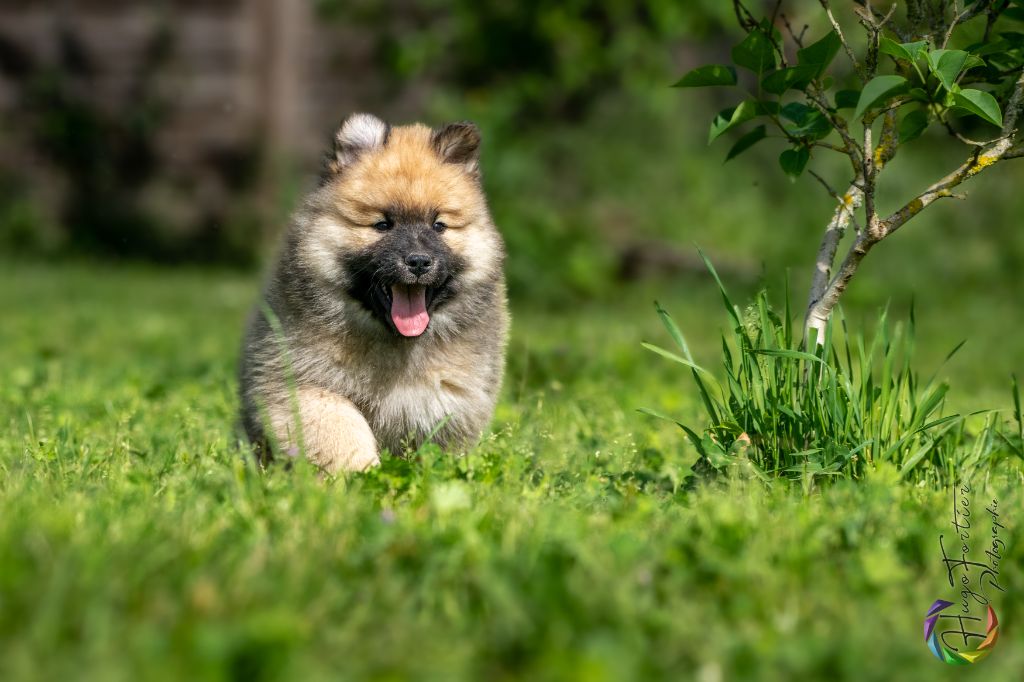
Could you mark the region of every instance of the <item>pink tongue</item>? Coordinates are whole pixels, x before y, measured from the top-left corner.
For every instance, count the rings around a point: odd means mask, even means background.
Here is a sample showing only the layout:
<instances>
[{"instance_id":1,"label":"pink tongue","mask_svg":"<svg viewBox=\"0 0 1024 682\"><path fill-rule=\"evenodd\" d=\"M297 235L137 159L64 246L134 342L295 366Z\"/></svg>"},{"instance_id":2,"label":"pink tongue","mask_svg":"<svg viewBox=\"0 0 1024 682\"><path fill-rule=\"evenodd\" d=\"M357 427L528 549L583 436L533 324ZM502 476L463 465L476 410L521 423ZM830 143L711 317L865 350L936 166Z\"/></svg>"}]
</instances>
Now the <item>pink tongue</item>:
<instances>
[{"instance_id":1,"label":"pink tongue","mask_svg":"<svg viewBox=\"0 0 1024 682\"><path fill-rule=\"evenodd\" d=\"M392 288L392 297L391 314L393 322L398 330L403 336L412 337L421 335L427 328L429 321L429 315L426 309L425 295L426 291L425 286L394 284Z\"/></svg>"}]
</instances>

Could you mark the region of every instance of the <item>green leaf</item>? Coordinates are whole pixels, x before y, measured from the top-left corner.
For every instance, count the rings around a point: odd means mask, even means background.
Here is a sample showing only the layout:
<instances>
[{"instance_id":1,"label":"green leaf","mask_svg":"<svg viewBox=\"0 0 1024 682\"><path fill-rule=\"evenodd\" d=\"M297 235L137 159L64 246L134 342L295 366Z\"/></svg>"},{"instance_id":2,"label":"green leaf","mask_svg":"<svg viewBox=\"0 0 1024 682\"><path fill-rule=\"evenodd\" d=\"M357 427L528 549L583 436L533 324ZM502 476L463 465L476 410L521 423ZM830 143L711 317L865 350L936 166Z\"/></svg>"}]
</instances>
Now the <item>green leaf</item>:
<instances>
[{"instance_id":1,"label":"green leaf","mask_svg":"<svg viewBox=\"0 0 1024 682\"><path fill-rule=\"evenodd\" d=\"M810 67L814 72L814 77L820 76L833 60L841 46L841 42L838 35L835 31L831 31L823 38L805 48L797 50L798 65Z\"/></svg>"},{"instance_id":2,"label":"green leaf","mask_svg":"<svg viewBox=\"0 0 1024 682\"><path fill-rule=\"evenodd\" d=\"M777 108L766 102L757 102L753 100L746 100L735 107L726 109L720 112L713 121L709 133L709 144L727 131L760 115L774 111Z\"/></svg>"},{"instance_id":3,"label":"green leaf","mask_svg":"<svg viewBox=\"0 0 1024 682\"><path fill-rule=\"evenodd\" d=\"M879 44L879 51L895 58L911 62L915 62L928 45L927 41L920 41L900 44L886 37L881 37Z\"/></svg>"},{"instance_id":4,"label":"green leaf","mask_svg":"<svg viewBox=\"0 0 1024 682\"><path fill-rule=\"evenodd\" d=\"M794 126L787 126L786 129L789 134L798 137L810 137L814 139L820 139L828 135L832 131L832 126L821 112L814 108L798 102L793 102L784 106L780 111L782 116L795 124Z\"/></svg>"},{"instance_id":5,"label":"green leaf","mask_svg":"<svg viewBox=\"0 0 1024 682\"><path fill-rule=\"evenodd\" d=\"M956 107L965 109L998 127L1002 127L1002 114L998 103L992 95L984 91L973 89L964 89L953 95Z\"/></svg>"},{"instance_id":6,"label":"green leaf","mask_svg":"<svg viewBox=\"0 0 1024 682\"><path fill-rule=\"evenodd\" d=\"M781 153L779 159L779 163L782 169L791 180L794 180L800 176L805 168L810 156L808 148L804 147L786 150Z\"/></svg>"},{"instance_id":7,"label":"green leaf","mask_svg":"<svg viewBox=\"0 0 1024 682\"><path fill-rule=\"evenodd\" d=\"M734 67L726 65L707 65L694 69L686 74L672 86L681 88L690 87L729 86L737 84L737 75Z\"/></svg>"},{"instance_id":8,"label":"green leaf","mask_svg":"<svg viewBox=\"0 0 1024 682\"><path fill-rule=\"evenodd\" d=\"M855 108L857 104L860 94L859 90L846 89L838 91L835 95L835 105L837 109L850 108Z\"/></svg>"},{"instance_id":9,"label":"green leaf","mask_svg":"<svg viewBox=\"0 0 1024 682\"><path fill-rule=\"evenodd\" d=\"M761 83L762 89L771 94L780 95L789 89L804 90L816 75L814 67L804 66L796 66L776 71L764 77Z\"/></svg>"},{"instance_id":10,"label":"green leaf","mask_svg":"<svg viewBox=\"0 0 1024 682\"><path fill-rule=\"evenodd\" d=\"M1024 63L1024 48L1008 52L988 55L986 58L987 63L986 74L988 82L994 85L1003 82L1006 73L1019 69Z\"/></svg>"},{"instance_id":11,"label":"green leaf","mask_svg":"<svg viewBox=\"0 0 1024 682\"><path fill-rule=\"evenodd\" d=\"M792 102L787 104L780 109L780 115L785 118L798 124L804 123L812 114L817 113L817 109L800 102Z\"/></svg>"},{"instance_id":12,"label":"green leaf","mask_svg":"<svg viewBox=\"0 0 1024 682\"><path fill-rule=\"evenodd\" d=\"M982 67L987 66L985 62L982 58L972 54L971 53L968 57L963 70L965 72L978 67Z\"/></svg>"},{"instance_id":13,"label":"green leaf","mask_svg":"<svg viewBox=\"0 0 1024 682\"><path fill-rule=\"evenodd\" d=\"M729 161L750 148L758 142L766 137L766 125L760 125L755 128L744 135L737 141L729 151L725 160Z\"/></svg>"},{"instance_id":14,"label":"green leaf","mask_svg":"<svg viewBox=\"0 0 1024 682\"><path fill-rule=\"evenodd\" d=\"M907 92L908 97L913 100L922 102L927 103L930 101L928 94L923 88L912 88Z\"/></svg>"},{"instance_id":15,"label":"green leaf","mask_svg":"<svg viewBox=\"0 0 1024 682\"><path fill-rule=\"evenodd\" d=\"M1014 49L1016 49L1024 47L1024 33L1014 31L1000 32L1000 37L1004 40Z\"/></svg>"},{"instance_id":16,"label":"green leaf","mask_svg":"<svg viewBox=\"0 0 1024 682\"><path fill-rule=\"evenodd\" d=\"M746 101L735 107L729 108L722 111L713 119L709 133L708 144L712 142L725 132L755 117L756 113L755 107L751 106L751 101Z\"/></svg>"},{"instance_id":17,"label":"green leaf","mask_svg":"<svg viewBox=\"0 0 1024 682\"><path fill-rule=\"evenodd\" d=\"M967 52L960 50L944 50L940 49L930 51L927 56L929 68L947 90L951 90L957 78L963 70L969 56Z\"/></svg>"},{"instance_id":18,"label":"green leaf","mask_svg":"<svg viewBox=\"0 0 1024 682\"><path fill-rule=\"evenodd\" d=\"M866 111L877 103L899 92L906 87L907 81L905 77L894 75L882 75L874 78L866 84L859 98L854 117L859 120Z\"/></svg>"},{"instance_id":19,"label":"green leaf","mask_svg":"<svg viewBox=\"0 0 1024 682\"><path fill-rule=\"evenodd\" d=\"M771 41L763 31L759 28L751 31L746 38L733 48L731 54L733 60L736 64L752 71L759 76L763 73L776 67L776 53Z\"/></svg>"},{"instance_id":20,"label":"green leaf","mask_svg":"<svg viewBox=\"0 0 1024 682\"><path fill-rule=\"evenodd\" d=\"M1012 49L1010 43L1004 38L992 39L985 42L974 43L964 49L973 55L982 56L1003 52Z\"/></svg>"},{"instance_id":21,"label":"green leaf","mask_svg":"<svg viewBox=\"0 0 1024 682\"><path fill-rule=\"evenodd\" d=\"M908 113L900 122L897 128L899 143L903 144L919 137L929 125L929 119L925 110L916 110Z\"/></svg>"}]
</instances>

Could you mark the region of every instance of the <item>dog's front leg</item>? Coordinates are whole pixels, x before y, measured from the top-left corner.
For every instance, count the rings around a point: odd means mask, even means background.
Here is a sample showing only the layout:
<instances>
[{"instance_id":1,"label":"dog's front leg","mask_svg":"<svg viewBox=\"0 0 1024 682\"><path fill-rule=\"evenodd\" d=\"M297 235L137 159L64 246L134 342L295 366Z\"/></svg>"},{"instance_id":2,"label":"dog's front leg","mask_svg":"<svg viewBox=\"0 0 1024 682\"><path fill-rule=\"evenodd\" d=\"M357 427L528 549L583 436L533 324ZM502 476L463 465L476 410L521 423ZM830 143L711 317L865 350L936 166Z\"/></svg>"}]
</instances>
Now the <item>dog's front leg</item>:
<instances>
[{"instance_id":1,"label":"dog's front leg","mask_svg":"<svg viewBox=\"0 0 1024 682\"><path fill-rule=\"evenodd\" d=\"M269 417L278 445L286 451L297 452L300 446L309 460L329 474L341 471L362 471L380 463L376 440L367 421L353 403L341 395L313 386L298 387L287 399L275 402L269 409Z\"/></svg>"}]
</instances>

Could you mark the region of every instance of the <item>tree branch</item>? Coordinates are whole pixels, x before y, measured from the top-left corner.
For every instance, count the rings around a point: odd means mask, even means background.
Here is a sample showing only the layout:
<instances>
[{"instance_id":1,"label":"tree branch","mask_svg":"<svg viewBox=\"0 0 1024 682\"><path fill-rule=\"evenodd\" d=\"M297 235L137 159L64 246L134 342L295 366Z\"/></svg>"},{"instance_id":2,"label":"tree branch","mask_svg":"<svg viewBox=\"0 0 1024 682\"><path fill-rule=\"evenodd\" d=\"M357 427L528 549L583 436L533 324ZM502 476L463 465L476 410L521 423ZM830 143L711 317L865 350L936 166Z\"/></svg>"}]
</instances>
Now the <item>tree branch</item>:
<instances>
[{"instance_id":1,"label":"tree branch","mask_svg":"<svg viewBox=\"0 0 1024 682\"><path fill-rule=\"evenodd\" d=\"M803 38L810 25L806 24L805 23L799 35L795 32L786 14L782 13L780 17L785 27L789 33L793 41L798 48L802 49L804 46Z\"/></svg>"},{"instance_id":2,"label":"tree branch","mask_svg":"<svg viewBox=\"0 0 1024 682\"><path fill-rule=\"evenodd\" d=\"M825 294L832 276L832 269L838 247L863 200L862 179L857 177L838 202L832 218L826 227L817 254L808 303L808 310L812 310ZM819 339L822 336L819 330Z\"/></svg>"},{"instance_id":3,"label":"tree branch","mask_svg":"<svg viewBox=\"0 0 1024 682\"><path fill-rule=\"evenodd\" d=\"M813 293L806 317L806 328L817 330L820 338L831 312L864 258L877 243L892 234L914 216L937 199L956 196L952 190L966 180L1005 159L1024 156L1024 144L1015 144L1018 119L1024 106L1024 69L1017 80L1006 108L1001 136L981 148L977 148L963 164L883 220L872 223L870 217L865 229L852 244L836 273L815 300ZM855 179L854 187L865 191L865 202L871 201L875 177L881 164L875 163L890 152L883 151L887 143L880 142L879 148L870 154L870 123L865 124L865 172L862 185L858 186ZM820 286L822 249L819 249L819 269L815 271L813 291ZM832 238L827 229L823 244L828 240L830 247ZM889 125L888 119L882 131Z\"/></svg>"},{"instance_id":4,"label":"tree branch","mask_svg":"<svg viewBox=\"0 0 1024 682\"><path fill-rule=\"evenodd\" d=\"M1014 153L1014 139L1017 133L1017 121L1024 103L1024 70L1022 70L1014 87L1014 91L1008 101L1000 137L976 149L969 159L956 169L927 189L883 221L883 229L882 238L894 232L925 207L937 199L952 196L952 189L968 179L1006 158L1008 154Z\"/></svg>"},{"instance_id":5,"label":"tree branch","mask_svg":"<svg viewBox=\"0 0 1024 682\"><path fill-rule=\"evenodd\" d=\"M846 148L829 142L818 141L813 143L813 146L820 147L831 150L844 155L848 155L848 151Z\"/></svg>"},{"instance_id":6,"label":"tree branch","mask_svg":"<svg viewBox=\"0 0 1024 682\"><path fill-rule=\"evenodd\" d=\"M880 37L883 26L890 20L896 8L895 2L888 13L877 19L874 10L868 2L869 9L862 6L853 8L857 18L868 34L868 48L865 63L865 76L869 78L873 77L877 70Z\"/></svg>"},{"instance_id":7,"label":"tree branch","mask_svg":"<svg viewBox=\"0 0 1024 682\"><path fill-rule=\"evenodd\" d=\"M824 330L832 311L864 258L877 241L872 241L866 229L852 244L837 273L828 284L822 296L813 304L809 308L805 325L809 333L812 328L817 334L816 343L821 346L824 342Z\"/></svg>"},{"instance_id":8,"label":"tree branch","mask_svg":"<svg viewBox=\"0 0 1024 682\"><path fill-rule=\"evenodd\" d=\"M906 18L911 32L910 38L921 37L923 27L925 22L924 19L923 0L907 0Z\"/></svg>"},{"instance_id":9,"label":"tree branch","mask_svg":"<svg viewBox=\"0 0 1024 682\"><path fill-rule=\"evenodd\" d=\"M875 149L873 161L876 173L880 172L895 155L899 146L899 140L897 123L896 108L892 107L883 112L884 117L880 137L879 146Z\"/></svg>"},{"instance_id":10,"label":"tree branch","mask_svg":"<svg viewBox=\"0 0 1024 682\"><path fill-rule=\"evenodd\" d=\"M863 184L865 216L865 232L870 235L878 232L878 220L874 205L875 182L877 174L872 137L872 120L865 116L863 128L863 147L864 151L863 168Z\"/></svg>"},{"instance_id":11,"label":"tree branch","mask_svg":"<svg viewBox=\"0 0 1024 682\"><path fill-rule=\"evenodd\" d=\"M733 0L733 7L738 22L741 28L748 31L757 26L757 21L749 10L743 5L742 0Z\"/></svg>"},{"instance_id":12,"label":"tree branch","mask_svg":"<svg viewBox=\"0 0 1024 682\"><path fill-rule=\"evenodd\" d=\"M1014 87L1014 91L1008 102L1002 131L1005 138L1012 138L1017 132L1017 120L1024 105L1024 70L1023 68Z\"/></svg>"},{"instance_id":13,"label":"tree branch","mask_svg":"<svg viewBox=\"0 0 1024 682\"><path fill-rule=\"evenodd\" d=\"M993 4L986 16L986 26L983 33L982 42L987 43L989 40L992 28L999 16L1006 7L1005 3L1001 9L996 9Z\"/></svg>"},{"instance_id":14,"label":"tree branch","mask_svg":"<svg viewBox=\"0 0 1024 682\"><path fill-rule=\"evenodd\" d=\"M897 8L898 3L894 1L887 13L883 14L873 6L869 0L854 0L855 3L866 10L873 19L873 23L880 29L886 26L894 15ZM893 26L889 29L899 37L901 42L910 42L909 36L897 26Z\"/></svg>"},{"instance_id":15,"label":"tree branch","mask_svg":"<svg viewBox=\"0 0 1024 682\"><path fill-rule=\"evenodd\" d=\"M875 184L878 174L895 155L899 146L895 110L889 110L885 112L878 146L871 150L871 121L865 121L865 136L862 173L855 177L846 193L841 199L822 237L818 252L809 295L805 326L807 330L816 329L819 344L823 339L824 328L833 307L856 269L856 265L849 269L852 258L858 264L877 239L871 235L878 234L879 224L874 208ZM832 270L838 248L850 223L854 221L855 211L865 205L866 223L864 231L858 230L857 238L843 262L837 275L833 277Z\"/></svg>"},{"instance_id":16,"label":"tree branch","mask_svg":"<svg viewBox=\"0 0 1024 682\"><path fill-rule=\"evenodd\" d=\"M846 151L851 160L855 174L861 174L864 151L853 138L844 120L834 115L829 109L823 94L816 83L812 83L805 93L812 105L827 119L843 140Z\"/></svg>"},{"instance_id":17,"label":"tree branch","mask_svg":"<svg viewBox=\"0 0 1024 682\"><path fill-rule=\"evenodd\" d=\"M779 14L783 0L777 0L771 15L770 21L770 25L774 26L777 18Z\"/></svg>"},{"instance_id":18,"label":"tree branch","mask_svg":"<svg viewBox=\"0 0 1024 682\"><path fill-rule=\"evenodd\" d=\"M983 147L987 142L976 141L966 137L954 129L952 125L946 117L945 115L940 115L938 120L943 124L950 136L954 137L962 143L969 146L978 147Z\"/></svg>"},{"instance_id":19,"label":"tree branch","mask_svg":"<svg viewBox=\"0 0 1024 682\"><path fill-rule=\"evenodd\" d=\"M857 60L854 52L847 41L838 22L835 17L830 6L829 0L819 0L820 4L825 11L833 28L836 32L855 70L863 82L867 82L867 78L863 69Z\"/></svg>"},{"instance_id":20,"label":"tree branch","mask_svg":"<svg viewBox=\"0 0 1024 682\"><path fill-rule=\"evenodd\" d=\"M824 178L812 169L808 168L808 172L819 182L829 195L833 197L840 204L844 203L844 199L838 193Z\"/></svg>"},{"instance_id":21,"label":"tree branch","mask_svg":"<svg viewBox=\"0 0 1024 682\"><path fill-rule=\"evenodd\" d=\"M986 156L979 148L958 168L928 188L916 197L882 221L878 241L890 235L926 207L938 199L952 196L952 189L1000 159L1001 154L997 157Z\"/></svg>"},{"instance_id":22,"label":"tree branch","mask_svg":"<svg viewBox=\"0 0 1024 682\"><path fill-rule=\"evenodd\" d=\"M954 16L950 23L940 46L943 50L946 48L953 33L958 24L966 22L983 13L989 11L993 3L993 0L979 0L962 11Z\"/></svg>"}]
</instances>

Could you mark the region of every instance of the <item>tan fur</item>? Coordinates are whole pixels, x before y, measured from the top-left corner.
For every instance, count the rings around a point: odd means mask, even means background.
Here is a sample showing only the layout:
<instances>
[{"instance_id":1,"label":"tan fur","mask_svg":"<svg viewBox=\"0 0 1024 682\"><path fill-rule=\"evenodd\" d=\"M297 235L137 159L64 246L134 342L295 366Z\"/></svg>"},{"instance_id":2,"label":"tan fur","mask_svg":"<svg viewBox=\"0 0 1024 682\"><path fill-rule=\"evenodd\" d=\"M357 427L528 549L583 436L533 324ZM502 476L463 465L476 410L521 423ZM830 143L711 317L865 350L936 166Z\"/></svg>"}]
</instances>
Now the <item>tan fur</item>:
<instances>
[{"instance_id":1,"label":"tan fur","mask_svg":"<svg viewBox=\"0 0 1024 682\"><path fill-rule=\"evenodd\" d=\"M333 187L333 196L345 234L344 239L348 248L362 248L380 238L380 234L364 229L379 219L381 206L400 203L415 208L436 208L440 219L450 226L445 238L456 252L463 255L473 251L473 277L499 267L503 254L499 244L481 234L493 229L484 197L476 181L456 165L443 162L430 147L431 130L427 126L417 125L394 128L386 146L369 152L344 176L344 181Z\"/></svg>"},{"instance_id":2,"label":"tan fur","mask_svg":"<svg viewBox=\"0 0 1024 682\"><path fill-rule=\"evenodd\" d=\"M406 445L416 446L443 422L434 439L443 446L463 449L477 440L492 415L502 375L508 321L502 267L505 248L490 216L475 168L475 155L469 162L445 160L447 149L434 140L432 130L422 125L391 128L384 144L367 148L343 144L330 167L334 172L295 215L263 297L277 323L255 310L246 336L241 373L242 418L248 435L255 444L276 440L281 449L298 443L297 424L301 424L302 440L308 458L328 472L366 468L378 462L378 445L398 455ZM376 247L383 234L372 226L394 205L416 215L430 215L448 225L439 238L464 267L455 279L456 295L433 312L427 331L417 338L400 338L347 292L357 273L350 272L343 257ZM355 143L378 136L377 119L355 121L372 125L349 136Z\"/></svg>"},{"instance_id":3,"label":"tan fur","mask_svg":"<svg viewBox=\"0 0 1024 682\"><path fill-rule=\"evenodd\" d=\"M376 440L368 423L352 402L337 394L315 386L304 385L296 390L290 400L277 399L267 405L267 415L278 438L278 446L289 452L296 453L303 449L314 463L326 471L349 470L363 470L379 464ZM296 420L296 407L299 415Z\"/></svg>"}]
</instances>

